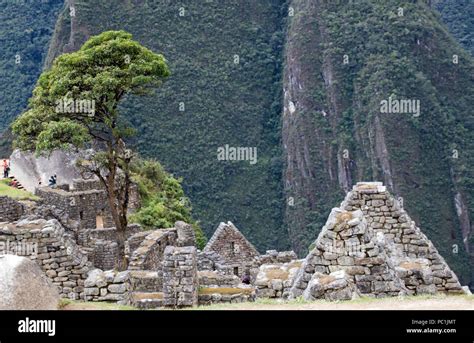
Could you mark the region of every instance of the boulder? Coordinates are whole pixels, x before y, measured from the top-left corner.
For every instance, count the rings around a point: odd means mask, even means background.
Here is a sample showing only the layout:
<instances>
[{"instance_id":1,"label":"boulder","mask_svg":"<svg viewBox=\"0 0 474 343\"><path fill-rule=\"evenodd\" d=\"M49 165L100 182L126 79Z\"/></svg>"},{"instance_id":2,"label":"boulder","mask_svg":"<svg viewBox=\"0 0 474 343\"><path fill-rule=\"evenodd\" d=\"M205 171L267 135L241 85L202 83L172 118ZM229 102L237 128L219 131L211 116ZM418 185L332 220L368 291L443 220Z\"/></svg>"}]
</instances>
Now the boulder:
<instances>
[{"instance_id":1,"label":"boulder","mask_svg":"<svg viewBox=\"0 0 474 343\"><path fill-rule=\"evenodd\" d=\"M0 310L57 310L60 297L58 290L49 280L40 268L36 263L27 258L14 255L5 255L0 257Z\"/></svg>"}]
</instances>

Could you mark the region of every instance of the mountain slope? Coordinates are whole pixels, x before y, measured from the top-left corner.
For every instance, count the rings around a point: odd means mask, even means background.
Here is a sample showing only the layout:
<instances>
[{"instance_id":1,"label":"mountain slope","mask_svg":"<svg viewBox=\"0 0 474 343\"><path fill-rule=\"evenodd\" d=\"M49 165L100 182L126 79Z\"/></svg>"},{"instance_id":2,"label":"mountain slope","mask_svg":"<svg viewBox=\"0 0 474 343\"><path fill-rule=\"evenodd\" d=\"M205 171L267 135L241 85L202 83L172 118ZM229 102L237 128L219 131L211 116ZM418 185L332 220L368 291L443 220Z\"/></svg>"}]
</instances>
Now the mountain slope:
<instances>
[{"instance_id":1,"label":"mountain slope","mask_svg":"<svg viewBox=\"0 0 474 343\"><path fill-rule=\"evenodd\" d=\"M169 62L172 75L153 97L127 99L124 105L125 114L140 133L134 144L144 155L158 158L165 168L184 178L183 185L193 204L195 217L202 221L203 228L209 237L220 221L232 220L259 249L288 247L287 233L283 228L283 204L282 200L279 121L281 109L281 89L280 85L282 41L281 22L281 1L226 0L225 6L216 1L154 1L126 0L112 1L70 0L59 18L48 56L49 63L60 53L78 49L88 37L106 30L121 29L131 32L136 40L156 52L163 53ZM248 161L218 161L217 150L227 144L231 147L257 147L258 163L252 164ZM71 16L71 6L75 13Z\"/></svg>"},{"instance_id":2,"label":"mountain slope","mask_svg":"<svg viewBox=\"0 0 474 343\"><path fill-rule=\"evenodd\" d=\"M0 0L0 94L0 132L4 130L16 116L24 110L36 81L42 70L43 64L48 48L48 44L52 35L58 12L62 7L64 0L36 1L22 1ZM3 154L9 150L2 144L0 148Z\"/></svg>"},{"instance_id":3,"label":"mountain slope","mask_svg":"<svg viewBox=\"0 0 474 343\"><path fill-rule=\"evenodd\" d=\"M407 210L465 282L470 281L469 242L471 238L470 223L473 217L473 182L472 167L474 148L472 104L474 65L472 57L461 48L438 21L438 17L424 2L400 1L358 1L353 3L301 0L292 0L289 6L295 10L288 29L284 78L283 144L286 158L285 175L285 192L289 200L286 212L291 244L300 252L304 251L323 225L331 207L335 206L352 184L362 180L382 180L393 193L402 198ZM415 100L420 102L420 113L382 113L381 103L391 98L397 100ZM459 64L453 64L453 54L459 55Z\"/></svg>"},{"instance_id":4,"label":"mountain slope","mask_svg":"<svg viewBox=\"0 0 474 343\"><path fill-rule=\"evenodd\" d=\"M464 48L474 55L474 1L470 0L435 0L432 6L437 9L440 13L443 21L447 26L452 34L461 44Z\"/></svg>"}]
</instances>

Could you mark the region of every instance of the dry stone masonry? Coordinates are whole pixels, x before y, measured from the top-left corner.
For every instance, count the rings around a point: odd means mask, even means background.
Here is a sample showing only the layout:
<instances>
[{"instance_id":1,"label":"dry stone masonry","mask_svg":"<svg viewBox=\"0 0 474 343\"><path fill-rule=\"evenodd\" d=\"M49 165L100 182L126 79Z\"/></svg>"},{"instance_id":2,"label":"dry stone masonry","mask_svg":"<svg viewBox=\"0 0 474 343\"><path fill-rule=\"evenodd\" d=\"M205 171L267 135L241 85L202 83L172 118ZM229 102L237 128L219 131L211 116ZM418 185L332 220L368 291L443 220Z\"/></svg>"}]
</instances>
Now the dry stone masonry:
<instances>
[{"instance_id":1,"label":"dry stone masonry","mask_svg":"<svg viewBox=\"0 0 474 343\"><path fill-rule=\"evenodd\" d=\"M17 249L16 254L25 256L36 262L55 286L57 286L62 297L67 297L73 299L78 299L83 298L83 291L84 281L87 277L87 273L91 265L85 254L83 254L71 235L67 233L57 220L49 220L39 219L32 221L20 221L15 223L3 225L0 229L0 242L3 246Z\"/></svg>"},{"instance_id":2,"label":"dry stone masonry","mask_svg":"<svg viewBox=\"0 0 474 343\"><path fill-rule=\"evenodd\" d=\"M18 201L6 196L0 196L0 222L11 222L16 221L21 218L25 211L24 206Z\"/></svg>"},{"instance_id":3,"label":"dry stone masonry","mask_svg":"<svg viewBox=\"0 0 474 343\"><path fill-rule=\"evenodd\" d=\"M333 293L335 289L333 287L337 286L341 296L345 299L361 294L378 297L402 295L406 294L406 290L402 281L398 276L385 251L378 241L373 231L368 225L361 210L353 211L354 212L333 209L315 244L315 247L306 258L292 288L291 296L296 297L302 295L309 300L325 296L325 292ZM337 294L326 295L332 297L337 297ZM342 270L343 273L331 274ZM354 294L346 294L352 290ZM358 287L353 287L354 283Z\"/></svg>"},{"instance_id":4,"label":"dry stone masonry","mask_svg":"<svg viewBox=\"0 0 474 343\"><path fill-rule=\"evenodd\" d=\"M105 271L105 272L99 269L95 269L89 272L88 278L85 281L84 285L85 301L112 301L122 305L129 304L130 300L129 296L130 296L129 292L131 288L130 283L130 276L129 271L118 272L113 270Z\"/></svg>"},{"instance_id":5,"label":"dry stone masonry","mask_svg":"<svg viewBox=\"0 0 474 343\"><path fill-rule=\"evenodd\" d=\"M347 300L362 296L377 297L396 296L408 294L462 293L463 289L455 275L433 245L410 218L399 202L390 195L381 183L359 183L349 192L339 208L333 209L326 223L305 259L300 261L294 252L270 250L261 255L231 222L221 223L203 251L197 251L193 226L179 221L171 228L143 231L139 225L130 225L127 231L126 254L129 261L129 270L117 272L118 250L115 230L108 211L104 192L95 181L75 181L71 188L64 186L54 189L43 187L36 192L42 198L38 205L30 208L12 199L0 198L0 229L0 253L23 255L36 263L50 284L56 287L60 296L88 301L104 301L130 305L143 309L166 307L176 308L219 303L231 303L253 301L257 298L293 298L337 300ZM8 266L0 258L0 270Z\"/></svg>"},{"instance_id":6,"label":"dry stone masonry","mask_svg":"<svg viewBox=\"0 0 474 343\"><path fill-rule=\"evenodd\" d=\"M196 248L191 246L185 247L181 247L167 246L164 252L163 269L164 295L164 305L168 307L177 307L196 306L198 303L198 285L197 262L197 252Z\"/></svg>"},{"instance_id":7,"label":"dry stone masonry","mask_svg":"<svg viewBox=\"0 0 474 343\"><path fill-rule=\"evenodd\" d=\"M306 258L290 292L290 298L302 296L308 300L322 298L333 300L351 299L360 295L378 297L442 292L449 293L463 293L462 288L454 274L429 240L420 230L381 183L358 183L346 197L340 208L333 209L312 250Z\"/></svg>"},{"instance_id":8,"label":"dry stone masonry","mask_svg":"<svg viewBox=\"0 0 474 343\"><path fill-rule=\"evenodd\" d=\"M289 292L300 269L302 264L302 260L294 260L284 263L274 263L262 264L259 269L256 278L255 285L257 289L257 296L264 298L286 298L289 296Z\"/></svg>"},{"instance_id":9,"label":"dry stone masonry","mask_svg":"<svg viewBox=\"0 0 474 343\"><path fill-rule=\"evenodd\" d=\"M228 268L232 268L234 275L241 276L249 272L249 270L255 266L254 259L260 255L255 248L235 226L232 222L220 223L214 234L202 252L209 253L215 252L220 258L221 263Z\"/></svg>"},{"instance_id":10,"label":"dry stone masonry","mask_svg":"<svg viewBox=\"0 0 474 343\"><path fill-rule=\"evenodd\" d=\"M433 244L409 216L398 201L391 195L381 183L374 182L372 183L358 183L346 197L341 206L346 210L362 209L370 227L384 238L388 254L400 276L404 281L411 294L440 292L447 293L464 293L457 277L437 250Z\"/></svg>"}]
</instances>

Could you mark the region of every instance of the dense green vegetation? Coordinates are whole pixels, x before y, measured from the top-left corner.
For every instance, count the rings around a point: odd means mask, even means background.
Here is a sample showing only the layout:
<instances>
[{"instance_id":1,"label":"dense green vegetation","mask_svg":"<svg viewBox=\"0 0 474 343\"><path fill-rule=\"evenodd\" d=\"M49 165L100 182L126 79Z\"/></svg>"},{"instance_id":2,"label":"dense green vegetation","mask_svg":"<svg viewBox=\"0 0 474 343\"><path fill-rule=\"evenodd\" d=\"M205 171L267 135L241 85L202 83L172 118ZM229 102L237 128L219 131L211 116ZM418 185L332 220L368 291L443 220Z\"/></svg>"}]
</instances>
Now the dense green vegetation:
<instances>
[{"instance_id":1,"label":"dense green vegetation","mask_svg":"<svg viewBox=\"0 0 474 343\"><path fill-rule=\"evenodd\" d=\"M25 109L35 83L42 70L44 61L57 17L59 10L63 7L64 0L33 1L25 0L0 0L0 100L0 133L4 130L11 121ZM1 144L1 153L7 153L8 149Z\"/></svg>"},{"instance_id":2,"label":"dense green vegetation","mask_svg":"<svg viewBox=\"0 0 474 343\"><path fill-rule=\"evenodd\" d=\"M158 161L146 160L139 159L132 165L133 179L137 185L141 200L141 206L139 210L131 216L130 221L139 223L146 229L166 228L173 227L176 221L182 221L192 224L196 233L197 246L201 249L204 247L207 240L198 223L192 218L191 214L192 208L189 200L185 195L181 185L182 180L178 180L166 172Z\"/></svg>"},{"instance_id":3,"label":"dense green vegetation","mask_svg":"<svg viewBox=\"0 0 474 343\"><path fill-rule=\"evenodd\" d=\"M461 43L464 48L474 54L474 1L468 0L436 0L434 6L441 14L442 20L448 27L453 36Z\"/></svg>"},{"instance_id":4,"label":"dense green vegetation","mask_svg":"<svg viewBox=\"0 0 474 343\"><path fill-rule=\"evenodd\" d=\"M367 180L383 180L395 195L403 197L405 206L411 216L435 243L441 253L467 283L470 278L469 260L464 245L454 199L456 193L460 193L473 219L474 200L472 167L474 152L472 101L474 94L474 59L458 45L439 21L437 16L424 2L400 1L358 1L353 4L323 2L311 8L306 0L297 0L293 2L297 9L292 29L299 30L316 18L320 18L310 34L319 37L319 42L310 46L305 36L289 33L297 41L296 48L313 78L308 78L306 97L310 98L306 111L314 113L314 117L305 124L314 126L321 134L313 152L317 157L332 153L334 162L342 149L347 149L350 155L349 176L352 182ZM408 113L381 114L380 102L391 97L398 99L420 100L421 113L418 117ZM341 168L334 163L327 165L314 164L319 182L316 191L330 200L339 188L337 181L327 186L323 180L331 180L325 167L336 171ZM305 231L318 230L329 212L329 203L323 212L318 206L307 207L307 216L303 222ZM332 66L332 76L338 92L331 94L318 69L329 74L329 62ZM331 150L321 144L325 139L333 141ZM322 107L330 114L324 118L316 109ZM454 54L459 56L459 64L452 63ZM459 152L458 158L453 158L453 148ZM382 149L381 140L385 141L386 149ZM397 11L403 7L403 16ZM349 63L343 63L345 54ZM455 253L454 245L460 249ZM328 193L326 187L332 187Z\"/></svg>"},{"instance_id":5,"label":"dense green vegetation","mask_svg":"<svg viewBox=\"0 0 474 343\"><path fill-rule=\"evenodd\" d=\"M283 227L282 213L283 205L281 190L281 154L279 138L281 54L282 44L281 20L285 12L280 1L231 0L223 4L217 1L185 1L177 3L173 1L102 1L76 0L76 15L73 19L75 30L71 33L69 27L69 11L64 11L58 20L50 57L62 52L62 42L68 41L66 35L72 34L77 46L89 35L112 29L123 29L133 34L134 38L152 50L164 54L169 62L171 76L154 97L145 99L128 98L123 107L130 121L139 130L139 136L133 142L144 156L156 158L177 177L182 177L184 188L194 206L194 212L209 238L220 221L232 220L259 249L288 247L287 234ZM217 161L217 148L226 145L237 147L257 147L258 163L251 166L248 161Z\"/></svg>"}]
</instances>

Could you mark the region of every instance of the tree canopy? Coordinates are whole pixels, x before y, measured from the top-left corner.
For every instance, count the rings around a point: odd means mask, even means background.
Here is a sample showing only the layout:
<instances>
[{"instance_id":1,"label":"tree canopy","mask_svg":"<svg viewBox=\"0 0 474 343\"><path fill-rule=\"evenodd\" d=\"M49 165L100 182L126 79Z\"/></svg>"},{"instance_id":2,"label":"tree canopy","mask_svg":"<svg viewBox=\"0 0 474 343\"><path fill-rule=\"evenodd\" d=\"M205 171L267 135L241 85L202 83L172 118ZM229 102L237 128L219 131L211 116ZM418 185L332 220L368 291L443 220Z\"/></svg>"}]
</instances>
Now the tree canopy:
<instances>
[{"instance_id":1,"label":"tree canopy","mask_svg":"<svg viewBox=\"0 0 474 343\"><path fill-rule=\"evenodd\" d=\"M66 149L71 146L82 147L87 143L93 141L105 142L129 136L133 133L119 117L117 107L121 99L128 94L143 94L160 85L169 74L168 68L164 57L151 51L132 39L132 35L124 31L108 31L91 38L76 52L61 55L54 62L52 68L40 76L29 103L29 109L13 123L12 128L17 137L15 146L27 150L34 150L39 153L51 151L55 149ZM84 111L85 106L80 106L83 111L77 111L77 106L69 106L69 110L58 110L60 102L76 104L88 104L94 111Z\"/></svg>"}]
</instances>

